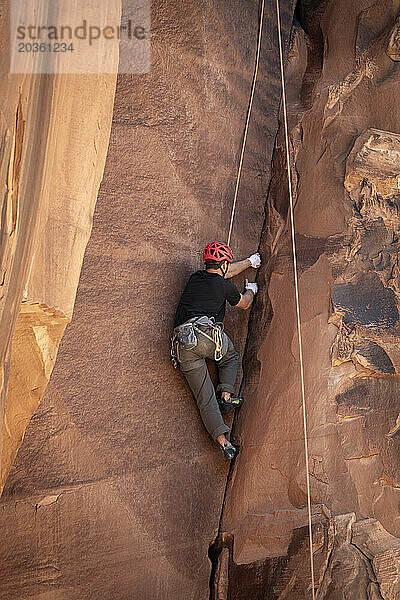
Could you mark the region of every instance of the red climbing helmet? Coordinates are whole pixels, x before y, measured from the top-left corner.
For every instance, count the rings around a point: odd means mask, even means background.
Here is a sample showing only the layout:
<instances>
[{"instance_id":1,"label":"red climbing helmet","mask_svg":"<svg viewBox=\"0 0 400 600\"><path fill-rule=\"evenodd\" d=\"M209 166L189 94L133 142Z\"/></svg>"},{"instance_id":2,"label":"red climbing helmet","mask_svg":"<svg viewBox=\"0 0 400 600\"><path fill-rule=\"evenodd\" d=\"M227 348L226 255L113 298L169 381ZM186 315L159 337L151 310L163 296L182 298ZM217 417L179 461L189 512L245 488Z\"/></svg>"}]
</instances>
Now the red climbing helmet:
<instances>
[{"instance_id":1,"label":"red climbing helmet","mask_svg":"<svg viewBox=\"0 0 400 600\"><path fill-rule=\"evenodd\" d=\"M204 248L203 255L203 259L204 261L208 260L221 261L227 260L229 263L233 262L233 254L231 248L227 244L220 242L212 241Z\"/></svg>"}]
</instances>

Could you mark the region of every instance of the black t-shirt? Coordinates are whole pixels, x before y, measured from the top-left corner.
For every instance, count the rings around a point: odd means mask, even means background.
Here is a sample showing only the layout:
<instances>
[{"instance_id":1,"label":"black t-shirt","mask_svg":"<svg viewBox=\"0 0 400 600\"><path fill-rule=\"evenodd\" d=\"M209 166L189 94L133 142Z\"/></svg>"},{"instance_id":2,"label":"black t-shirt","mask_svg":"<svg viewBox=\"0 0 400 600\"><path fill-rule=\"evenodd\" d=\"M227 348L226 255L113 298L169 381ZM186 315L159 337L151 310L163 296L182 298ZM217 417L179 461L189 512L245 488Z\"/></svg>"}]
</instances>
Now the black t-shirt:
<instances>
[{"instance_id":1,"label":"black t-shirt","mask_svg":"<svg viewBox=\"0 0 400 600\"><path fill-rule=\"evenodd\" d=\"M179 325L194 317L206 315L210 317L214 317L216 322L222 322L225 315L225 307L226 299L233 307L240 301L241 295L236 285L230 281L225 279L217 273L210 273L204 270L200 270L192 274L181 297L176 313L174 327Z\"/></svg>"}]
</instances>

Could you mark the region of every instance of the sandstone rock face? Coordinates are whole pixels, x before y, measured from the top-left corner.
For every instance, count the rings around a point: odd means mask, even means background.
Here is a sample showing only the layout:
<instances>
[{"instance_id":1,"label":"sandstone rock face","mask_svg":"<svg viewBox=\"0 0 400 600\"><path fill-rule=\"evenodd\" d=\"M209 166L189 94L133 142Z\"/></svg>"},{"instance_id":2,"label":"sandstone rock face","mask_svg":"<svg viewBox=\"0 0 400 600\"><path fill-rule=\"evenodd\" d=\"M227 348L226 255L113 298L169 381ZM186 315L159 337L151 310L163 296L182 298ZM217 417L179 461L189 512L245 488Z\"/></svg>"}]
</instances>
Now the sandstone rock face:
<instances>
[{"instance_id":1,"label":"sandstone rock face","mask_svg":"<svg viewBox=\"0 0 400 600\"><path fill-rule=\"evenodd\" d=\"M68 166L78 190L63 185L55 203L48 193L61 180L44 171L62 110L53 93L66 81L44 77L25 81L27 91L19 97L19 80L7 80L14 111L4 102L6 117L2 243L2 257L14 270L3 269L4 300L2 354L4 365L5 478L30 417L46 389L7 481L2 500L1 599L123 599L304 600L311 598L306 475L283 129L277 135L271 173L269 167L275 136L280 95L274 10L267 5L262 60L233 237L237 257L255 250L260 233L264 263L258 277L261 290L250 319L244 370L246 400L233 429L242 450L229 475L225 499L227 467L205 433L187 387L170 366L168 341L176 302L190 272L200 266L199 249L211 238L225 238L256 48L257 6L249 3L171 2L153 7L153 70L146 76L119 76L107 162L75 300L76 288L108 142L108 127L102 130L100 156L94 161L84 152L98 135L94 120L74 125L77 101L94 101L93 115L102 125L109 123L113 94L112 78L105 103L98 101L98 81L85 80L84 95L60 93L67 105L76 157ZM298 3L287 68L291 165L294 188L306 393L315 581L318 600L394 600L400 597L399 326L400 144L398 36L400 1L303 0ZM243 353L247 333L247 315L228 313L226 328ZM71 192L78 195L89 174L91 195L75 213L69 202ZM32 165L26 161L39 127L48 134ZM68 213L63 240L54 235L54 225L64 208ZM292 3L281 5L286 34L292 19ZM216 540L210 595L208 546ZM35 190L35 203L18 212L28 190ZM50 154L55 168L64 152L58 147ZM264 227L264 194L269 184Z\"/></svg>"},{"instance_id":2,"label":"sandstone rock face","mask_svg":"<svg viewBox=\"0 0 400 600\"><path fill-rule=\"evenodd\" d=\"M400 117L396 108L400 75L395 56L400 2L365 2L300 2L287 71L291 154L294 189L307 412L316 591L318 599L399 598L398 569L400 478L399 443L399 285ZM266 222L261 247L265 261L258 278L262 290L250 321L244 392L247 398L234 429L242 448L231 475L221 528L229 553L227 599L234 600L249 598L304 600L311 597L304 447L292 262L288 224L287 176L285 172L283 131L279 133L275 151Z\"/></svg>"},{"instance_id":3,"label":"sandstone rock face","mask_svg":"<svg viewBox=\"0 0 400 600\"><path fill-rule=\"evenodd\" d=\"M205 432L190 394L179 374L172 370L169 360L169 341L176 304L190 272L201 266L201 250L207 241L226 237L256 51L258 10L256 2L154 2L152 17L152 71L146 76L119 76L107 162L95 210L91 237L87 246L72 319L61 342L56 364L42 402L32 420L2 496L1 599L43 598L145 600L208 599L211 564L206 553L217 532L228 467ZM277 127L280 91L274 8L266 7L262 57L232 239L236 256L243 257L256 250L264 218L265 195L270 177L270 165ZM46 277L37 270L29 278L28 297L63 311L69 318L72 307L71 297L62 295L62 280L49 298ZM242 352L246 338L248 314L228 314L226 329ZM287 39L293 16L293 2L282 2L283 31ZM38 347L46 333L32 329ZM81 133L71 128L75 142L80 143ZM34 285L41 294L32 297Z\"/></svg>"},{"instance_id":4,"label":"sandstone rock face","mask_svg":"<svg viewBox=\"0 0 400 600\"><path fill-rule=\"evenodd\" d=\"M0 348L0 491L3 486L27 426L42 396L54 365L60 340L71 317L85 248L90 235L93 212L104 167L110 131L116 76L28 75L9 74L9 2L0 2L1 63L0 68L0 142L1 146L0 183L2 189L0 247L0 319L1 325ZM117 72L118 46L113 44L109 49ZM76 3L72 2L69 7L72 11Z\"/></svg>"}]
</instances>

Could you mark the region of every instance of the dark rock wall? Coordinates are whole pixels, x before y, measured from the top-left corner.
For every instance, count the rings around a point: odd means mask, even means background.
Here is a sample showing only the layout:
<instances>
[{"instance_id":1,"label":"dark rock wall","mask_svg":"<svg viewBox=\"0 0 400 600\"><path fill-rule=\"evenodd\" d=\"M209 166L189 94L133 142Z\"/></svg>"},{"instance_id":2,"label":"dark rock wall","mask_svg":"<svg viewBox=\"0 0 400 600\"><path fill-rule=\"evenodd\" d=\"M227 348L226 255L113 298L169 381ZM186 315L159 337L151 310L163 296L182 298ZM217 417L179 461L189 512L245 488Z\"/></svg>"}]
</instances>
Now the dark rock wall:
<instances>
[{"instance_id":1,"label":"dark rock wall","mask_svg":"<svg viewBox=\"0 0 400 600\"><path fill-rule=\"evenodd\" d=\"M300 2L287 71L291 154L294 189L308 424L309 466L313 510L314 558L318 599L398 599L400 470L399 449L399 354L400 114L398 110L399 83L399 2L363 0L356 3L344 1ZM252 598L304 600L311 597L307 522L304 447L292 262L288 222L288 203L282 127L277 140L270 191L267 202L267 222L260 247L265 261L259 276L261 295L252 314L245 375L247 403L243 406L234 432L243 447L232 472L221 528L229 556L222 557L230 580L225 596L231 600Z\"/></svg>"},{"instance_id":2,"label":"dark rock wall","mask_svg":"<svg viewBox=\"0 0 400 600\"><path fill-rule=\"evenodd\" d=\"M147 76L120 76L118 80L109 152L80 279L73 318L62 341L56 364L45 397L33 418L5 488L1 506L1 598L5 600L43 599L204 600L209 596L210 564L207 549L217 530L228 467L204 431L191 395L177 372L169 364L169 341L175 307L189 273L201 266L201 249L209 239L226 239L237 166L254 65L257 38L258 2L246 1L234 2L154 1L152 9L152 70ZM277 124L280 92L274 6L267 3L261 63L232 240L236 256L243 257L257 249L264 216L264 207ZM226 328L241 351L245 343L248 314L228 314ZM284 1L281 8L286 38L292 21L292 2Z\"/></svg>"}]
</instances>

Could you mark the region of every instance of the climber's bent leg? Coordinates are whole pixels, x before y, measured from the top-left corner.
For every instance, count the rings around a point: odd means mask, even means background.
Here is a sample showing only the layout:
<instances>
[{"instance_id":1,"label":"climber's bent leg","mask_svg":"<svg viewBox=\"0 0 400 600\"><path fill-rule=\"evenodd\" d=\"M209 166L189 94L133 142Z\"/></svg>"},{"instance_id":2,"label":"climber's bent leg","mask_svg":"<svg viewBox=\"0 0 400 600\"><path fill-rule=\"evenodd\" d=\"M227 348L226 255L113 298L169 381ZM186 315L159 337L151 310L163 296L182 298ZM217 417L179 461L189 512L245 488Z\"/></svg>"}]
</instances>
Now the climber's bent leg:
<instances>
[{"instance_id":1,"label":"climber's bent leg","mask_svg":"<svg viewBox=\"0 0 400 600\"><path fill-rule=\"evenodd\" d=\"M199 411L204 424L209 434L215 439L223 434L229 432L229 428L223 421L216 397L214 386L211 380L206 363L205 358L196 356L193 351L182 352L180 368L188 383L196 400Z\"/></svg>"},{"instance_id":2,"label":"climber's bent leg","mask_svg":"<svg viewBox=\"0 0 400 600\"><path fill-rule=\"evenodd\" d=\"M221 413L226 414L241 406L243 402L243 398L233 396L234 386L238 368L238 355L230 339L225 335L227 347L227 351L222 360L217 363L218 365L220 382L217 388L218 401L220 406Z\"/></svg>"},{"instance_id":3,"label":"climber's bent leg","mask_svg":"<svg viewBox=\"0 0 400 600\"><path fill-rule=\"evenodd\" d=\"M227 350L222 359L217 362L219 377L219 384L217 387L217 392L228 392L229 394L233 394L239 363L238 358L238 354L234 347L232 342L228 336L224 333L225 341L227 344Z\"/></svg>"}]
</instances>

